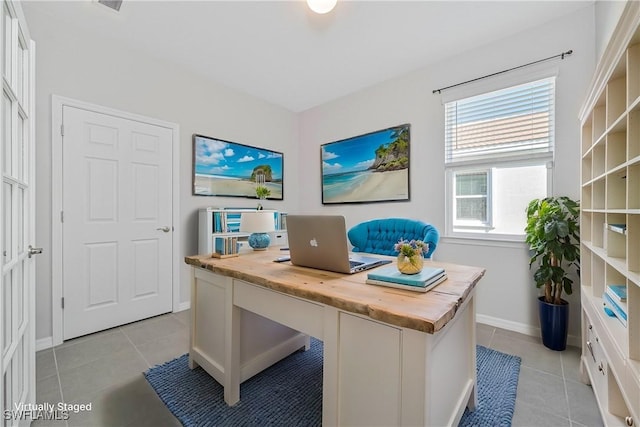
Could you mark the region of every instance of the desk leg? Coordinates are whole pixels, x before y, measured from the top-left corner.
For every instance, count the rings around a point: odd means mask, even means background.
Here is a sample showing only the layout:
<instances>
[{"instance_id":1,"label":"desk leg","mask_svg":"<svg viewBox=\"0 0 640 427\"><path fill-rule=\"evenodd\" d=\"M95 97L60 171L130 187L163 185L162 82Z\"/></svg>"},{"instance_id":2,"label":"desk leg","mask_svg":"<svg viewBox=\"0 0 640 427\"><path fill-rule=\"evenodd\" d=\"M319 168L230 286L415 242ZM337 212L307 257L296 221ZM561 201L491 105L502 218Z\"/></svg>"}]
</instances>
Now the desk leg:
<instances>
[{"instance_id":1,"label":"desk leg","mask_svg":"<svg viewBox=\"0 0 640 427\"><path fill-rule=\"evenodd\" d=\"M195 369L199 366L197 362L193 359L193 354L191 350L194 346L195 341L196 325L196 314L195 303L197 296L197 291L195 275L195 268L190 268L190 284L191 300L190 321L189 350L190 348L189 356L189 360L188 365L191 370Z\"/></svg>"},{"instance_id":2,"label":"desk leg","mask_svg":"<svg viewBox=\"0 0 640 427\"><path fill-rule=\"evenodd\" d=\"M338 380L338 363L339 313L337 309L329 306L325 306L324 311L323 346L323 402L322 425L335 426L339 425L338 412L339 387Z\"/></svg>"},{"instance_id":3,"label":"desk leg","mask_svg":"<svg viewBox=\"0 0 640 427\"><path fill-rule=\"evenodd\" d=\"M226 288L225 295L225 315L226 319L225 344L224 389L224 399L227 404L231 406L235 405L240 399L240 325L241 309L237 307L233 304L233 286Z\"/></svg>"},{"instance_id":4,"label":"desk leg","mask_svg":"<svg viewBox=\"0 0 640 427\"><path fill-rule=\"evenodd\" d=\"M469 313L467 318L464 320L470 323L470 331L473 345L470 347L471 353L469 360L470 364L470 371L472 375L473 387L466 407L471 411L475 410L477 406L477 364L476 345L477 341L476 330L476 313L475 296L472 294L468 301L469 306L467 309Z\"/></svg>"}]
</instances>

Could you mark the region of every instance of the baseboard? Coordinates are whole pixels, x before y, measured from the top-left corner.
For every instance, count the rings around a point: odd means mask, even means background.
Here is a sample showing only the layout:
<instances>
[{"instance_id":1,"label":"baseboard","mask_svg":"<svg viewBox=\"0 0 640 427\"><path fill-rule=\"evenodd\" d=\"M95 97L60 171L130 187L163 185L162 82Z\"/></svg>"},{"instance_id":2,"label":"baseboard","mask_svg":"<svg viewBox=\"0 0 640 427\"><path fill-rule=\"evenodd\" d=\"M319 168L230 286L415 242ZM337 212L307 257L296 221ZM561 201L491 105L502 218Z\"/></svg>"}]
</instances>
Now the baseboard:
<instances>
[{"instance_id":1,"label":"baseboard","mask_svg":"<svg viewBox=\"0 0 640 427\"><path fill-rule=\"evenodd\" d=\"M35 345L35 351L37 352L39 351L48 349L53 347L53 337L45 337L47 338L43 338L36 340Z\"/></svg>"},{"instance_id":2,"label":"baseboard","mask_svg":"<svg viewBox=\"0 0 640 427\"><path fill-rule=\"evenodd\" d=\"M190 309L190 301L186 301L188 302L181 302L178 307L178 310L174 311L175 312L179 312Z\"/></svg>"},{"instance_id":3,"label":"baseboard","mask_svg":"<svg viewBox=\"0 0 640 427\"><path fill-rule=\"evenodd\" d=\"M476 314L476 322L495 327L535 337L540 337L540 328L521 323L479 314ZM567 345L581 348L581 336L569 335L567 338Z\"/></svg>"}]
</instances>

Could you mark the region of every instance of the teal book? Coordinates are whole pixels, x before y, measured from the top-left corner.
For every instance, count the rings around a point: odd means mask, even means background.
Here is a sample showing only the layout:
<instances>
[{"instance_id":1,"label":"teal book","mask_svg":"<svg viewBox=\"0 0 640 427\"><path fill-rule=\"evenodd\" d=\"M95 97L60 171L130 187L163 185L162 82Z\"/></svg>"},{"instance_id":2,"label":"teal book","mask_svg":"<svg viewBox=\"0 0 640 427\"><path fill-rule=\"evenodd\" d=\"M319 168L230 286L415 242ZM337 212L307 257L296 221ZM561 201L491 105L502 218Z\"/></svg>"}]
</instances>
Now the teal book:
<instances>
[{"instance_id":1,"label":"teal book","mask_svg":"<svg viewBox=\"0 0 640 427\"><path fill-rule=\"evenodd\" d=\"M607 287L606 291L611 297L620 302L625 302L627 298L627 289L625 285L619 285L609 284L611 285L607 285Z\"/></svg>"},{"instance_id":2,"label":"teal book","mask_svg":"<svg viewBox=\"0 0 640 427\"><path fill-rule=\"evenodd\" d=\"M603 299L605 312L609 315L614 314L622 324L626 327L627 325L627 314L625 310L619 305L606 293L603 294ZM606 310L608 309L611 313Z\"/></svg>"},{"instance_id":3,"label":"teal book","mask_svg":"<svg viewBox=\"0 0 640 427\"><path fill-rule=\"evenodd\" d=\"M427 282L428 284L424 286L405 285L405 284L383 281L371 279L366 279L366 284L396 288L403 289L416 292L426 292L430 290L439 284L447 279L447 276L444 272L443 274Z\"/></svg>"},{"instance_id":4,"label":"teal book","mask_svg":"<svg viewBox=\"0 0 640 427\"><path fill-rule=\"evenodd\" d=\"M413 275L409 275L400 273L395 265L378 268L369 272L367 278L373 280L396 283L413 286L427 286L431 282L441 277L446 271L442 268L426 267L419 273Z\"/></svg>"}]
</instances>

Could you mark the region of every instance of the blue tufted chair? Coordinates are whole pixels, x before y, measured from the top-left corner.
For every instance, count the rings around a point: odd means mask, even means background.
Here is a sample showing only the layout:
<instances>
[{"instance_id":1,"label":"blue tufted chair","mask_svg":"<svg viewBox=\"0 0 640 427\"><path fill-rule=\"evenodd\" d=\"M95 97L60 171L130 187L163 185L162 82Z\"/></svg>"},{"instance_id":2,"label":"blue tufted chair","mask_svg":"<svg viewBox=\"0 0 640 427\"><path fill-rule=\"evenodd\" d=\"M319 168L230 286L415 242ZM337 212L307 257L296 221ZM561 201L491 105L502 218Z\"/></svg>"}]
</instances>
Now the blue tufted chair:
<instances>
[{"instance_id":1,"label":"blue tufted chair","mask_svg":"<svg viewBox=\"0 0 640 427\"><path fill-rule=\"evenodd\" d=\"M428 251L424 253L424 258L431 258L439 240L439 232L435 227L422 221L404 218L385 218L383 219L375 219L360 223L351 228L347 234L350 242L353 246L353 252L362 252L386 255L397 255L397 253L393 248L395 244L401 239L412 240L422 240L429 245Z\"/></svg>"}]
</instances>

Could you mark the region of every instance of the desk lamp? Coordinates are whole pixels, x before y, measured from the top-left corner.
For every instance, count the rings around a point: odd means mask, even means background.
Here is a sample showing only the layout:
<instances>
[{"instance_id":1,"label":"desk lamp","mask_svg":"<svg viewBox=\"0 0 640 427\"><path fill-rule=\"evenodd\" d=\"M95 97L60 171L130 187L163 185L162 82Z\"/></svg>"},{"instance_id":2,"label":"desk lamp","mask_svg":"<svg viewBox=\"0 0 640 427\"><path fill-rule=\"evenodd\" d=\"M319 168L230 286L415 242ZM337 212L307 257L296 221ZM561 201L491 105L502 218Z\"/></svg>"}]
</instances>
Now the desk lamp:
<instances>
[{"instance_id":1,"label":"desk lamp","mask_svg":"<svg viewBox=\"0 0 640 427\"><path fill-rule=\"evenodd\" d=\"M242 212L240 226L240 231L251 233L248 239L249 246L256 250L266 250L270 243L270 238L268 232L275 231L274 211L266 210L255 210L257 211Z\"/></svg>"}]
</instances>

